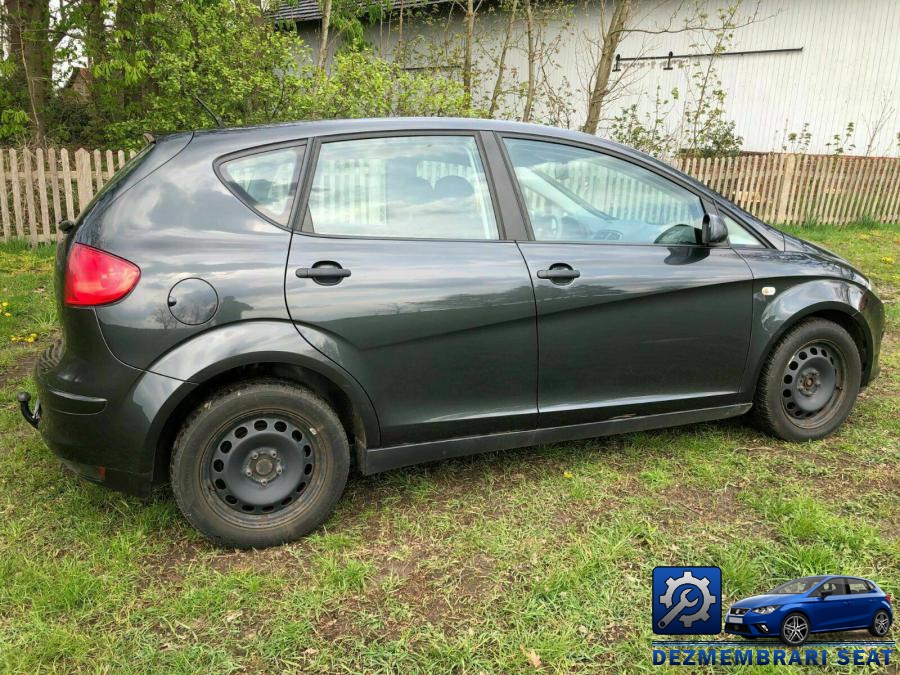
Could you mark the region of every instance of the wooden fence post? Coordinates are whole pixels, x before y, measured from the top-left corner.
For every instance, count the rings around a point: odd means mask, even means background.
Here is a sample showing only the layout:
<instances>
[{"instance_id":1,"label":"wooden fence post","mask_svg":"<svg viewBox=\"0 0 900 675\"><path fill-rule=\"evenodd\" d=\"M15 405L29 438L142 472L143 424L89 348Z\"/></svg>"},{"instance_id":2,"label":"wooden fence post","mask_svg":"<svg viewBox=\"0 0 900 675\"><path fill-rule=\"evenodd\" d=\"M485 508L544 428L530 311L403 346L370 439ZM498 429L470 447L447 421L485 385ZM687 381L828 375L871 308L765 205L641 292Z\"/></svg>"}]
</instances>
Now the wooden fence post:
<instances>
[{"instance_id":1,"label":"wooden fence post","mask_svg":"<svg viewBox=\"0 0 900 675\"><path fill-rule=\"evenodd\" d=\"M783 172L781 178L779 194L774 211L776 215L775 222L780 223L786 222L788 215L788 208L791 198L792 186L796 164L796 155L792 153L788 155L784 164Z\"/></svg>"},{"instance_id":2,"label":"wooden fence post","mask_svg":"<svg viewBox=\"0 0 900 675\"><path fill-rule=\"evenodd\" d=\"M92 198L93 194L93 190L90 161L90 153L86 150L80 147L75 153L75 160L76 178L78 198L78 213L80 213Z\"/></svg>"},{"instance_id":3,"label":"wooden fence post","mask_svg":"<svg viewBox=\"0 0 900 675\"><path fill-rule=\"evenodd\" d=\"M76 213L74 207L74 203L72 185L71 166L67 149L64 148L60 150L60 161L62 168L63 189L66 213L66 219L73 221L76 217Z\"/></svg>"},{"instance_id":4,"label":"wooden fence post","mask_svg":"<svg viewBox=\"0 0 900 675\"><path fill-rule=\"evenodd\" d=\"M4 166L5 162L2 151L0 153L0 220L2 220L2 226L3 236L5 241L9 240L11 235L8 202L6 184L6 178Z\"/></svg>"}]
</instances>

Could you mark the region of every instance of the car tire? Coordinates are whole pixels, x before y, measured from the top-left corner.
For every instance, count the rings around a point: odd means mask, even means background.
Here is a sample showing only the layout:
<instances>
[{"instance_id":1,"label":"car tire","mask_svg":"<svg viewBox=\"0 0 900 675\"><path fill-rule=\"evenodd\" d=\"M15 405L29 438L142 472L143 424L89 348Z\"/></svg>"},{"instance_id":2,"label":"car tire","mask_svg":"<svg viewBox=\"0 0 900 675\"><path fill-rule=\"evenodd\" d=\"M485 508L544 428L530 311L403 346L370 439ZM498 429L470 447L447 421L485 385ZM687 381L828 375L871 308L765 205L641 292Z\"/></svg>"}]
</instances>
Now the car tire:
<instances>
[{"instance_id":1,"label":"car tire","mask_svg":"<svg viewBox=\"0 0 900 675\"><path fill-rule=\"evenodd\" d=\"M752 414L757 426L766 432L787 441L803 441L820 439L830 434L844 422L856 401L861 379L861 361L858 348L849 333L839 325L825 319L813 318L802 322L788 331L777 343L766 360L759 378Z\"/></svg>"},{"instance_id":2,"label":"car tire","mask_svg":"<svg viewBox=\"0 0 900 675\"><path fill-rule=\"evenodd\" d=\"M779 637L782 642L789 646L799 646L803 644L809 636L810 632L810 628L809 619L802 613L797 612L787 615L782 623Z\"/></svg>"},{"instance_id":3,"label":"car tire","mask_svg":"<svg viewBox=\"0 0 900 675\"><path fill-rule=\"evenodd\" d=\"M884 637L888 632L892 623L890 615L885 609L880 609L874 614L872 623L868 629L871 635L877 637Z\"/></svg>"},{"instance_id":4,"label":"car tire","mask_svg":"<svg viewBox=\"0 0 900 675\"><path fill-rule=\"evenodd\" d=\"M349 468L349 443L339 419L327 402L308 389L281 380L252 380L228 386L207 399L188 416L175 440L170 466L171 485L180 510L199 531L218 544L239 548L264 548L297 539L322 524L333 510L346 485Z\"/></svg>"}]
</instances>

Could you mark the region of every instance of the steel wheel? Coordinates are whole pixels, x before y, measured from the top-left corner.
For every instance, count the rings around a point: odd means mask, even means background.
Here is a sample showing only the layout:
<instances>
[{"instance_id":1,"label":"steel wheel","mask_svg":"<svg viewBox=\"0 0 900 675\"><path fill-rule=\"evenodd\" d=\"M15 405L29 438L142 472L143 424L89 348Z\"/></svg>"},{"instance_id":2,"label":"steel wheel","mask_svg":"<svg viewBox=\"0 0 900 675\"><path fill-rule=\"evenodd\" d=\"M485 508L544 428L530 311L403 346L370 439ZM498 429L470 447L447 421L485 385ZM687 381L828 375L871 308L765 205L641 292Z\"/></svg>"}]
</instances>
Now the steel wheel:
<instances>
[{"instance_id":1,"label":"steel wheel","mask_svg":"<svg viewBox=\"0 0 900 675\"><path fill-rule=\"evenodd\" d=\"M808 621L803 615L797 614L792 614L786 618L782 626L781 637L787 644L796 645L802 644L808 636L809 632L809 625Z\"/></svg>"},{"instance_id":2,"label":"steel wheel","mask_svg":"<svg viewBox=\"0 0 900 675\"><path fill-rule=\"evenodd\" d=\"M204 480L214 488L214 494L222 506L243 514L254 515L275 513L302 499L309 485L313 482L316 463L315 438L287 416L274 414L254 415L231 424L218 438L205 466Z\"/></svg>"},{"instance_id":3,"label":"steel wheel","mask_svg":"<svg viewBox=\"0 0 900 675\"><path fill-rule=\"evenodd\" d=\"M880 637L886 634L890 625L890 618L888 614L885 610L879 610L876 614L873 621L874 634Z\"/></svg>"},{"instance_id":4,"label":"steel wheel","mask_svg":"<svg viewBox=\"0 0 900 675\"><path fill-rule=\"evenodd\" d=\"M789 419L798 426L810 429L826 424L840 407L845 395L844 384L847 378L845 360L839 348L831 342L820 340L806 344L796 351L789 361L783 372L782 404Z\"/></svg>"}]
</instances>

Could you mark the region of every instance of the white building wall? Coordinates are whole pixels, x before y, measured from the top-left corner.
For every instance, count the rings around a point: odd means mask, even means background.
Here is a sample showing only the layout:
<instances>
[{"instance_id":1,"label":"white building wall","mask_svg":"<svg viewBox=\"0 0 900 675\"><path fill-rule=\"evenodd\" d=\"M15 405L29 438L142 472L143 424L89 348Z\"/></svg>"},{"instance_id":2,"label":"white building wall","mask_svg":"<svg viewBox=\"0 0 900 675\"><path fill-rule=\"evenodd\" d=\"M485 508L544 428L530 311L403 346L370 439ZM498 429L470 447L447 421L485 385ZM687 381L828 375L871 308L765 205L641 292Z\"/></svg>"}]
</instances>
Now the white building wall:
<instances>
[{"instance_id":1,"label":"white building wall","mask_svg":"<svg viewBox=\"0 0 900 675\"><path fill-rule=\"evenodd\" d=\"M802 48L801 52L718 57L715 66L726 94L725 116L736 123L736 133L744 138L743 149L751 151L781 150L789 132L800 132L806 123L811 137L809 152L830 152L826 144L852 122L855 126L853 154L897 155L900 129L900 0L759 0L756 22L736 30L728 51ZM548 26L545 41L556 34L562 39L550 77L574 110L568 119L551 121L577 127L584 121L592 59L588 57L590 41L599 35L600 5L596 0L571 5L571 20ZM635 102L643 112L651 109L658 90L665 98L676 86L684 97L690 86L690 72L706 62L705 58L678 61L674 70L663 70L665 61L623 62L622 83L605 111L600 133L606 135L613 116ZM688 32L662 35L628 34L618 49L622 57L693 53L710 51L693 45L704 35ZM493 85L489 54L498 51L507 18L484 12L478 19L480 63L487 73L480 84L480 97L488 96ZM652 29L681 25L690 4L676 0L640 0L635 16L640 17L640 27ZM406 22L406 38L418 33L422 41L418 63L413 59L407 65L437 65L424 56L425 44L446 41L446 21L452 23L452 33L462 31L459 9L431 23ZM507 56L510 76L525 78L524 26L518 22L518 47ZM383 25L370 28L368 39L384 53L389 54L397 34ZM665 118L672 130L682 122L681 106L676 104ZM756 8L756 0L743 0L739 18ZM710 9L730 4L729 0L709 0ZM548 110L539 107L536 121L548 120ZM315 43L315 25L306 36Z\"/></svg>"}]
</instances>

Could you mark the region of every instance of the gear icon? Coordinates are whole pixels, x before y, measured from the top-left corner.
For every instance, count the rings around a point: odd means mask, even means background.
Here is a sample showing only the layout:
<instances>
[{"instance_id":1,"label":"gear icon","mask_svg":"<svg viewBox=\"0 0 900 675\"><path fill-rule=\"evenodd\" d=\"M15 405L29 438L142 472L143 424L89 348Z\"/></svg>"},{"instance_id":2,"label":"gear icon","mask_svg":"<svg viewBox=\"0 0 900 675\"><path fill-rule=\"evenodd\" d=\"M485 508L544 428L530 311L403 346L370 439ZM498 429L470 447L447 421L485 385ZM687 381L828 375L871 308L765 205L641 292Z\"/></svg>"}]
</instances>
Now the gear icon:
<instances>
[{"instance_id":1,"label":"gear icon","mask_svg":"<svg viewBox=\"0 0 900 675\"><path fill-rule=\"evenodd\" d=\"M695 578L689 569L678 579L670 577L666 580L667 592L659 597L659 601L669 610L673 605L673 593L681 586L690 585L696 587L702 594L703 602L698 611L688 615L682 615L678 617L686 628L690 628L697 621L706 621L710 620L709 608L717 601L717 597L709 594L709 578Z\"/></svg>"}]
</instances>

